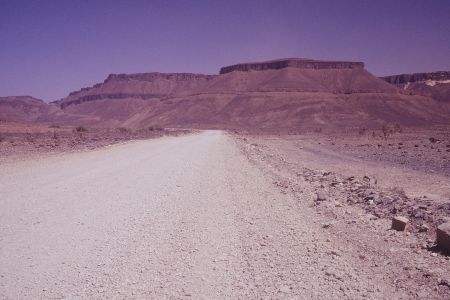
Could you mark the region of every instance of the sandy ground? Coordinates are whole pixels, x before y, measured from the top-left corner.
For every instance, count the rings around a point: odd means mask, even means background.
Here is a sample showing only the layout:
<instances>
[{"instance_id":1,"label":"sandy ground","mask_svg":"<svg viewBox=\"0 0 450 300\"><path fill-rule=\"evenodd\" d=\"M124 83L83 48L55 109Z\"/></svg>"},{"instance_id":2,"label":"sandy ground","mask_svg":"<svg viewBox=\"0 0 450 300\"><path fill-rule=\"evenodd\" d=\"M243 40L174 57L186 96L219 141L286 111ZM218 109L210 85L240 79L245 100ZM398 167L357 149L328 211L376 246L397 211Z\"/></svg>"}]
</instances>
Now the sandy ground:
<instances>
[{"instance_id":1,"label":"sandy ground","mask_svg":"<svg viewBox=\"0 0 450 300\"><path fill-rule=\"evenodd\" d=\"M0 168L0 299L80 298L89 299L137 299L148 298L171 299L237 299L241 298L318 299L444 299L449 297L448 290L450 262L444 257L416 247L418 242L414 235L389 231L389 221L384 219L371 220L361 208L338 205L316 207L312 199L315 191L309 183L298 179L300 190L287 190L282 182L289 171L280 164L272 165L266 155L248 143L218 131L209 131L201 134L133 142L86 152L16 161L2 161Z\"/></svg>"}]
</instances>

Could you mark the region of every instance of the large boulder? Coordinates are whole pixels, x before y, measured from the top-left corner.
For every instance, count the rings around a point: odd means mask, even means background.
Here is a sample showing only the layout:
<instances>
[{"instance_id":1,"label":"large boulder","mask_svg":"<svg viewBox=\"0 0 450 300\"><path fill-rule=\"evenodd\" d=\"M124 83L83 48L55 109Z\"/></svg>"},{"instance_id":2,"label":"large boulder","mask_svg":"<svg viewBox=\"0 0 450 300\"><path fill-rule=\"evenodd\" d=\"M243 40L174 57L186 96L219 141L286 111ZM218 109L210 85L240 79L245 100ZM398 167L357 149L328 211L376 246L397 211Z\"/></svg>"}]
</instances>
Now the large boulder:
<instances>
[{"instance_id":1,"label":"large boulder","mask_svg":"<svg viewBox=\"0 0 450 300\"><path fill-rule=\"evenodd\" d=\"M406 217L398 216L397 216L392 219L392 229L399 231L404 231L406 228L409 222L409 221Z\"/></svg>"},{"instance_id":2,"label":"large boulder","mask_svg":"<svg viewBox=\"0 0 450 300\"><path fill-rule=\"evenodd\" d=\"M437 231L437 243L438 247L445 251L445 252L450 253L450 223L445 223L438 226Z\"/></svg>"}]
</instances>

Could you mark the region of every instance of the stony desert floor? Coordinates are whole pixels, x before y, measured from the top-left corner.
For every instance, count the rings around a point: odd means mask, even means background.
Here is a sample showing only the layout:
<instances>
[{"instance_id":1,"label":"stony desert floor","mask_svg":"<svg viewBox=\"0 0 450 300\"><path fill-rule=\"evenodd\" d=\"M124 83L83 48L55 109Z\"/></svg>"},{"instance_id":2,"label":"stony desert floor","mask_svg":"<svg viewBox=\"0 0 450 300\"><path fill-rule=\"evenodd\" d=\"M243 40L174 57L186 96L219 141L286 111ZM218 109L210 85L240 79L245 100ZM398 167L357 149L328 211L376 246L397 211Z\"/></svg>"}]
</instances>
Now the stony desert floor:
<instances>
[{"instance_id":1,"label":"stony desert floor","mask_svg":"<svg viewBox=\"0 0 450 300\"><path fill-rule=\"evenodd\" d=\"M435 228L450 217L448 156L449 130L436 129L393 132L386 136L377 132L314 132L287 135L236 133L213 131L150 139L110 145L114 138L108 138L104 148L92 138L93 150L74 151L64 148L41 147L15 155L3 155L0 161L0 235L0 297L6 299L66 298L177 299L238 299L242 298L303 299L450 299L450 259L435 246ZM411 221L406 231L391 231L391 218L397 215L408 217ZM35 139L22 145L3 141L0 145L20 149L36 148ZM45 128L46 142L53 134ZM115 129L114 134L127 134L121 129Z\"/></svg>"},{"instance_id":2,"label":"stony desert floor","mask_svg":"<svg viewBox=\"0 0 450 300\"><path fill-rule=\"evenodd\" d=\"M169 129L152 126L137 130L133 130L125 127L111 128L101 128L78 126L80 127L66 126L49 126L29 124L5 122L0 122L0 160L23 159L33 157L77 151L82 151L91 150L133 140L140 140L158 138L165 136L179 136L196 132L193 130Z\"/></svg>"},{"instance_id":3,"label":"stony desert floor","mask_svg":"<svg viewBox=\"0 0 450 300\"><path fill-rule=\"evenodd\" d=\"M449 280L450 269L449 258L436 247L436 226L450 221L450 128L441 128L427 129L404 128L401 132L393 132L385 136L382 131L310 132L299 134L235 134L243 153L259 168L270 174L279 190L298 199L300 206L309 205L318 215L331 235L344 244L344 252L353 253L354 260L348 263L371 265L373 273L389 279L395 290L403 290L408 294L407 298L434 299L445 299L450 297ZM390 231L393 216L406 216L411 223L405 232Z\"/></svg>"}]
</instances>

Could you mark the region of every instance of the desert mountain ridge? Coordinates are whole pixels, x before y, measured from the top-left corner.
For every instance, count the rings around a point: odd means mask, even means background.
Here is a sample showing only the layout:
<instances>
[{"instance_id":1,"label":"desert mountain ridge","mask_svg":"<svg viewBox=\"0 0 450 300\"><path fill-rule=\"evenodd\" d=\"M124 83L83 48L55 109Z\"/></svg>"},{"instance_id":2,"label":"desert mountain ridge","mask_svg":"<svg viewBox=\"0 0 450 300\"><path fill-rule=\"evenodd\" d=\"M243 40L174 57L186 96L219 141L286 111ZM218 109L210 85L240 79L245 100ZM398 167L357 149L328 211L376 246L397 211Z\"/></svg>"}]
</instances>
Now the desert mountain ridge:
<instances>
[{"instance_id":1,"label":"desert mountain ridge","mask_svg":"<svg viewBox=\"0 0 450 300\"><path fill-rule=\"evenodd\" d=\"M67 97L49 104L34 103L37 108L16 113L1 113L1 118L8 120L9 115L21 116L23 121L108 127L121 126L139 128L156 124L161 126L223 129L232 128L275 128L282 129L308 127L339 127L356 126L371 127L386 123L396 123L409 126L449 122L448 107L430 98L419 95L411 95L384 78L380 79L365 70L363 62L317 61L319 60L288 58L256 63L237 64L221 68L218 75L210 75L186 73L163 73L111 74L102 83L70 93ZM11 102L11 98L0 98L0 111ZM20 110L25 106L16 105L14 109ZM8 106L8 112L12 112L12 104ZM28 113L35 110L40 113Z\"/></svg>"},{"instance_id":2,"label":"desert mountain ridge","mask_svg":"<svg viewBox=\"0 0 450 300\"><path fill-rule=\"evenodd\" d=\"M186 73L161 73L157 72L132 74L110 74L104 82L69 94L69 96L57 102L64 107L72 104L105 98L121 98L132 97L146 99L210 92L251 91L281 91L279 90L306 92L362 92L395 91L394 88L381 82L374 86L374 79L364 68L364 64L359 62L317 61L317 60L289 58L256 63L238 64L221 68L218 75L209 75ZM339 78L350 74L357 80L344 82ZM320 70L324 78L318 78L316 70ZM372 82L364 84L363 80Z\"/></svg>"},{"instance_id":3,"label":"desert mountain ridge","mask_svg":"<svg viewBox=\"0 0 450 300\"><path fill-rule=\"evenodd\" d=\"M381 77L384 80L410 93L421 95L435 99L442 102L446 102L450 103L450 71L436 71L438 72L422 73L404 74Z\"/></svg>"}]
</instances>

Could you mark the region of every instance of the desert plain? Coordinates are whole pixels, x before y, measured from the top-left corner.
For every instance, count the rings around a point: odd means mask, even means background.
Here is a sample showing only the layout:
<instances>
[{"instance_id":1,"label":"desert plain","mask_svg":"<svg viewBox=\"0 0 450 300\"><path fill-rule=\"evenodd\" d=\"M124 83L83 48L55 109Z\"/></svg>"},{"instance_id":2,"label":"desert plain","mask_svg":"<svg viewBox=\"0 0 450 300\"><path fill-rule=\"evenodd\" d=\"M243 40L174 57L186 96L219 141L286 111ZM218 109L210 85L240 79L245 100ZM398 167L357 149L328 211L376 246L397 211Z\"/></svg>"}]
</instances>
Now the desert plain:
<instances>
[{"instance_id":1,"label":"desert plain","mask_svg":"<svg viewBox=\"0 0 450 300\"><path fill-rule=\"evenodd\" d=\"M434 94L408 91L403 81L377 78L365 70L362 63L285 59L260 63L240 64L222 68L218 75L149 73L111 75L102 83L72 93L64 99L49 104L31 97L0 97L0 298L5 299L162 299L450 299L450 260L445 243L437 243L438 227L450 221L450 97L432 98ZM413 77L416 82L407 86L447 87L447 80L439 74ZM406 224L405 228L393 228L393 220L398 219Z\"/></svg>"}]
</instances>

